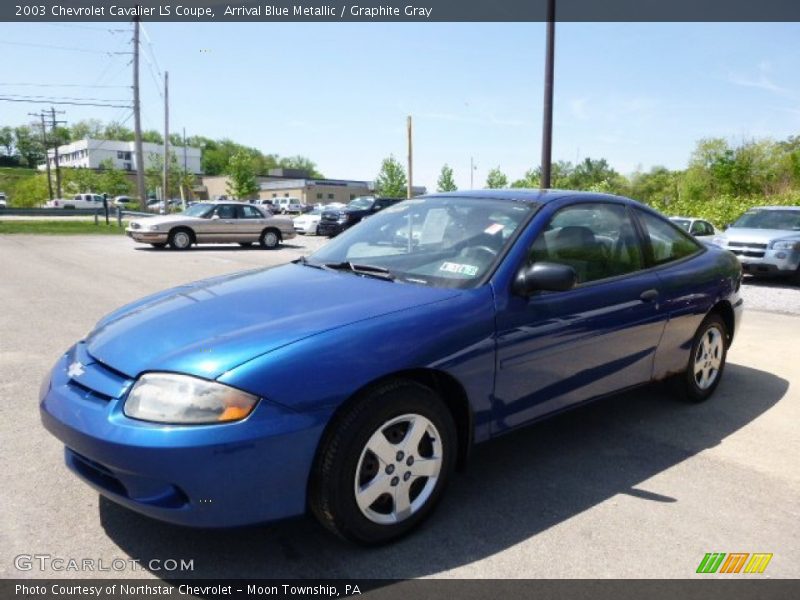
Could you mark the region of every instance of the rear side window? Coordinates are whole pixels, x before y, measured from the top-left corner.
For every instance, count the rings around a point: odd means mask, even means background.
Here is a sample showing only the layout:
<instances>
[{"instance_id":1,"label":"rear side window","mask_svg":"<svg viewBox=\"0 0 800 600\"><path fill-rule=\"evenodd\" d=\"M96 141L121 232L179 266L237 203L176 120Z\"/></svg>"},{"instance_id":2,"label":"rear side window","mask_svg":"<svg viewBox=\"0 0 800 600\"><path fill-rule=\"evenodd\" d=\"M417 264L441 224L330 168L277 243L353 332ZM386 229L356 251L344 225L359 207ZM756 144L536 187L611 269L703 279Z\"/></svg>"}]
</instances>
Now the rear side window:
<instances>
[{"instance_id":1,"label":"rear side window","mask_svg":"<svg viewBox=\"0 0 800 600\"><path fill-rule=\"evenodd\" d=\"M699 251L703 247L686 233L666 220L643 211L636 209L638 217L645 231L652 253L652 260L654 265L661 265L687 257Z\"/></svg>"},{"instance_id":2,"label":"rear side window","mask_svg":"<svg viewBox=\"0 0 800 600\"><path fill-rule=\"evenodd\" d=\"M536 239L529 253L529 264L542 261L553 262L568 265L574 268L578 277L578 283L586 283L632 273L643 268L644 262L636 231L625 207L621 205L606 203L585 203L566 207L558 211L545 229Z\"/></svg>"}]
</instances>

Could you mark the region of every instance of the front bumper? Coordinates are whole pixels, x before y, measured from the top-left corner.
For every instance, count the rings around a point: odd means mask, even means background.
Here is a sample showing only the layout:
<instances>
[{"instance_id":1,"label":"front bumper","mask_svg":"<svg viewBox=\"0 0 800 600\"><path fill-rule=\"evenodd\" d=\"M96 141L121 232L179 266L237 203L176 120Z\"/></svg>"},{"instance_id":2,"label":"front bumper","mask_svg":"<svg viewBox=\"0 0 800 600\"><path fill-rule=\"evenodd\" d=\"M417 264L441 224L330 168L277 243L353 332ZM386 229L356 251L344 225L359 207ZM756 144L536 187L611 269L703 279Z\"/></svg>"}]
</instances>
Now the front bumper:
<instances>
[{"instance_id":1,"label":"front bumper","mask_svg":"<svg viewBox=\"0 0 800 600\"><path fill-rule=\"evenodd\" d=\"M324 236L333 237L339 234L347 228L347 224L336 221L320 221L318 229L318 233Z\"/></svg>"},{"instance_id":2,"label":"front bumper","mask_svg":"<svg viewBox=\"0 0 800 600\"><path fill-rule=\"evenodd\" d=\"M310 414L300 414L262 400L247 419L236 423L186 426L154 424L130 419L123 414L124 399L134 380L109 382L108 377L115 372L91 360L80 343L59 359L42 387L40 410L43 425L65 445L65 461L70 469L104 496L139 513L176 524L200 527L229 527L280 519L305 512L307 480L325 421ZM75 380L70 378L67 369L78 361L86 371ZM109 397L110 389L122 389L118 397Z\"/></svg>"},{"instance_id":3,"label":"front bumper","mask_svg":"<svg viewBox=\"0 0 800 600\"><path fill-rule=\"evenodd\" d=\"M134 240L134 241L142 243L167 243L168 239L168 232L149 231L138 229L134 230L127 227L126 231L126 235Z\"/></svg>"},{"instance_id":4,"label":"front bumper","mask_svg":"<svg viewBox=\"0 0 800 600\"><path fill-rule=\"evenodd\" d=\"M725 248L735 254L742 265L742 269L745 274L762 275L790 275L796 272L800 267L800 251L794 250L776 250L772 249L740 246L726 246Z\"/></svg>"}]
</instances>

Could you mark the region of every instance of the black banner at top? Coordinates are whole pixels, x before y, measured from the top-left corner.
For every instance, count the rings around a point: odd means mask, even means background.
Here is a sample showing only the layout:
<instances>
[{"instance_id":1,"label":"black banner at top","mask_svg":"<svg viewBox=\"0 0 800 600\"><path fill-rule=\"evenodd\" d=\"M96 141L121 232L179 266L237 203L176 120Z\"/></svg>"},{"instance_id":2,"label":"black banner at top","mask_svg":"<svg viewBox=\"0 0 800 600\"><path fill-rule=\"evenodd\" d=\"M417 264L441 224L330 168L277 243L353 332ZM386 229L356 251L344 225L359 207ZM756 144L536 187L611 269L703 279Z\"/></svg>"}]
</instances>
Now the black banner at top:
<instances>
[{"instance_id":1,"label":"black banner at top","mask_svg":"<svg viewBox=\"0 0 800 600\"><path fill-rule=\"evenodd\" d=\"M363 22L533 22L546 20L548 0L320 0L242 0L231 2L207 0L3 0L0 4L0 20L10 22L18 21L41 22L129 21L136 17L146 21L205 22L335 22L340 21ZM800 21L800 0L555 0L555 20L567 22L646 22L669 21L675 22L750 21L772 22Z\"/></svg>"}]
</instances>

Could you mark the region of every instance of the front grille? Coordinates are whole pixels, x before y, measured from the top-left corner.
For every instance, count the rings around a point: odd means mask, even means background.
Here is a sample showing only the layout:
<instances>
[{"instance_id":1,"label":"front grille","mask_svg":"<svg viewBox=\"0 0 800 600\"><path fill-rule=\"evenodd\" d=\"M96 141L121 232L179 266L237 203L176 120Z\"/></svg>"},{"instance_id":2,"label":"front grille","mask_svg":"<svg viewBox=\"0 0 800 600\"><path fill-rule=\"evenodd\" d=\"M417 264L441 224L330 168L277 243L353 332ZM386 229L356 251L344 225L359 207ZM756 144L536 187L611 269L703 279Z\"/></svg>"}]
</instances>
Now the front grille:
<instances>
[{"instance_id":1,"label":"front grille","mask_svg":"<svg viewBox=\"0 0 800 600\"><path fill-rule=\"evenodd\" d=\"M331 222L337 222L339 218L339 214L323 214L321 218L321 220Z\"/></svg>"},{"instance_id":2,"label":"front grille","mask_svg":"<svg viewBox=\"0 0 800 600\"><path fill-rule=\"evenodd\" d=\"M767 244L753 243L739 242L735 242L731 241L727 246L734 248L746 248L763 249L767 249Z\"/></svg>"},{"instance_id":3,"label":"front grille","mask_svg":"<svg viewBox=\"0 0 800 600\"><path fill-rule=\"evenodd\" d=\"M68 386L78 393L82 395L87 399L93 399L105 402L111 401L112 397L92 389L85 385L74 379L70 379L68 382Z\"/></svg>"},{"instance_id":4,"label":"front grille","mask_svg":"<svg viewBox=\"0 0 800 600\"><path fill-rule=\"evenodd\" d=\"M753 258L763 258L766 253L762 251L750 250L740 250L732 249L731 252L737 256L741 256Z\"/></svg>"},{"instance_id":5,"label":"front grille","mask_svg":"<svg viewBox=\"0 0 800 600\"><path fill-rule=\"evenodd\" d=\"M133 381L124 374L98 361L87 352L86 344L82 342L75 346L65 365L68 377L68 384L72 390L86 397L107 402L112 399L121 397L127 390Z\"/></svg>"}]
</instances>

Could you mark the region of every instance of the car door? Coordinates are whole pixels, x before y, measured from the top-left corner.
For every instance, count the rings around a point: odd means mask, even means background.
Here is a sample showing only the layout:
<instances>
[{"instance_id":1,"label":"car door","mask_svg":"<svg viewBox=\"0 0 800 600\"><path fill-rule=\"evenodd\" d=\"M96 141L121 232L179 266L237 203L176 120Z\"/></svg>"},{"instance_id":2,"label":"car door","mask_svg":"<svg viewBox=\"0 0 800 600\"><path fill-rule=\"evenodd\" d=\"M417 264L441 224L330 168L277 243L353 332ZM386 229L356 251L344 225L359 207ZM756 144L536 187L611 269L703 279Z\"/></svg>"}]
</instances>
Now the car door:
<instances>
[{"instance_id":1,"label":"car door","mask_svg":"<svg viewBox=\"0 0 800 600\"><path fill-rule=\"evenodd\" d=\"M237 237L236 241L250 242L258 240L262 231L266 224L266 219L263 214L257 207L247 204L243 204L237 208L238 221L237 226Z\"/></svg>"},{"instance_id":2,"label":"car door","mask_svg":"<svg viewBox=\"0 0 800 600\"><path fill-rule=\"evenodd\" d=\"M198 242L225 242L232 241L235 233L237 221L237 206L233 204L219 204L215 208L208 220L204 225L202 235L198 235Z\"/></svg>"},{"instance_id":3,"label":"car door","mask_svg":"<svg viewBox=\"0 0 800 600\"><path fill-rule=\"evenodd\" d=\"M527 251L527 264L543 261L566 264L574 268L579 278L575 288L560 292L537 292L528 298L511 295L505 303L500 303L497 315L497 356L495 398L496 431L511 428L583 401L651 380L655 352L666 321L659 304L659 281L656 275L647 271L641 238L625 204L605 202L587 202L565 206L555 213Z\"/></svg>"}]
</instances>

